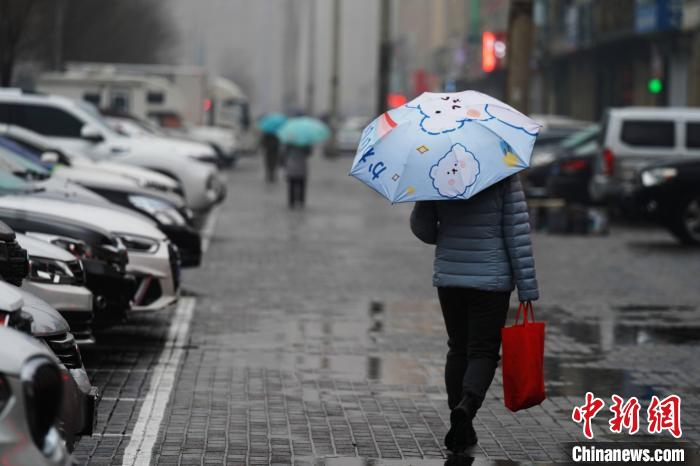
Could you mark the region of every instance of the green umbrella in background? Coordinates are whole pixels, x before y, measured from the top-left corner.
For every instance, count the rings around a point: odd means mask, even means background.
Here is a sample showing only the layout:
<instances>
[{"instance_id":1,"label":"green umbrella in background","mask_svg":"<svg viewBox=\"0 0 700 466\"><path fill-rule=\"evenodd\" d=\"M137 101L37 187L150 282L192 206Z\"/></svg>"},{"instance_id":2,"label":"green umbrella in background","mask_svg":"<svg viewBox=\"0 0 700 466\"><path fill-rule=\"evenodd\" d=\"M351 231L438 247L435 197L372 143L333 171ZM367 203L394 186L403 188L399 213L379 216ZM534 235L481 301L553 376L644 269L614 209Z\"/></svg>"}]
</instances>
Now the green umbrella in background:
<instances>
[{"instance_id":1,"label":"green umbrella in background","mask_svg":"<svg viewBox=\"0 0 700 466\"><path fill-rule=\"evenodd\" d=\"M289 119L278 131L277 135L281 142L285 144L300 146L308 146L318 144L329 138L331 133L329 127L320 120L310 117L297 117Z\"/></svg>"}]
</instances>

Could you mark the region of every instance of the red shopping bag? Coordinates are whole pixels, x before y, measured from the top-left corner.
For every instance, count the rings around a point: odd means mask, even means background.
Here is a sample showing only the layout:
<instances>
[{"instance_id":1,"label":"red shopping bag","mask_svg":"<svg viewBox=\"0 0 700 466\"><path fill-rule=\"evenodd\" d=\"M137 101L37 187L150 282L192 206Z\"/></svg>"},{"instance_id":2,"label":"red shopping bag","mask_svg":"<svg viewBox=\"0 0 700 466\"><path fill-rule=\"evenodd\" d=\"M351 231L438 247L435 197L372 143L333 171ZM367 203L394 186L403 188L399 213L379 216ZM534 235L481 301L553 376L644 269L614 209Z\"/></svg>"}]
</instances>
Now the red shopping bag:
<instances>
[{"instance_id":1,"label":"red shopping bag","mask_svg":"<svg viewBox=\"0 0 700 466\"><path fill-rule=\"evenodd\" d=\"M504 401L507 408L512 411L516 411L538 405L545 399L543 364L544 354L544 337L545 323L534 321L534 311L531 302L521 303L518 309L515 325L501 329L502 341L502 366L504 397ZM519 324L521 311L524 316L523 324ZM528 311L529 311L533 320L528 321Z\"/></svg>"}]
</instances>

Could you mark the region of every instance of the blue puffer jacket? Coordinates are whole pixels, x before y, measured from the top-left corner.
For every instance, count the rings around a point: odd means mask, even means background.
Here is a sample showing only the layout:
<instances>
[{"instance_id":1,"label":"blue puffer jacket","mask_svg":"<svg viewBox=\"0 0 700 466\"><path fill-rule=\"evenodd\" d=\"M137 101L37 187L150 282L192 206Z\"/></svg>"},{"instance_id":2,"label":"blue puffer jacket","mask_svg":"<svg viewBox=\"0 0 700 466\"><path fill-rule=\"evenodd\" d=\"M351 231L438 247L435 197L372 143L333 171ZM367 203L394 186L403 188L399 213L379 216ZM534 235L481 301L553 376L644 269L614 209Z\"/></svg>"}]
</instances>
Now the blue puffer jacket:
<instances>
[{"instance_id":1,"label":"blue puffer jacket","mask_svg":"<svg viewBox=\"0 0 700 466\"><path fill-rule=\"evenodd\" d=\"M460 201L425 201L416 203L411 216L411 229L418 238L427 243L436 245L433 284L438 287L461 287L494 291L511 291L516 284L520 301L535 300L539 297L530 237L529 215L521 183L517 175L506 179L485 190L468 200Z\"/></svg>"}]
</instances>

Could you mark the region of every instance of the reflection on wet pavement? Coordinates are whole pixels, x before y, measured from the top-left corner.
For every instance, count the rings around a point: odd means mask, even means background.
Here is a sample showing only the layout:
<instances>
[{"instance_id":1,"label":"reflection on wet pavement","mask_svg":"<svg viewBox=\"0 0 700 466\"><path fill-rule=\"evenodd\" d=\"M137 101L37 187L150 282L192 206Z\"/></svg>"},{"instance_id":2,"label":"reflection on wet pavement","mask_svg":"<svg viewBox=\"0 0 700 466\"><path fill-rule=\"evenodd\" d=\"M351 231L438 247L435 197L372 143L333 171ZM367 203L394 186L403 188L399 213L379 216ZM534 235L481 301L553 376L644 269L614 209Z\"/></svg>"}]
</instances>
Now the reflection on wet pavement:
<instances>
[{"instance_id":1,"label":"reflection on wet pavement","mask_svg":"<svg viewBox=\"0 0 700 466\"><path fill-rule=\"evenodd\" d=\"M196 317L192 322L191 347L183 361L154 456L155 464L234 464L355 465L444 464L446 453L442 445L449 418L443 381L446 334L431 280L434 249L418 242L407 228L411 205L388 206L376 200L373 193L355 189L341 164L315 157L307 210L287 212L283 185L265 186L249 161L231 176L229 199L224 207L206 265L184 277L188 288L201 292ZM543 302L536 305L537 317L548 324L545 363L547 398L540 406L513 414L504 407L500 369L475 423L480 443L470 452L476 464L511 464L507 461L551 463L568 461L563 445L582 440L581 427L571 420L571 411L589 389L600 397L637 395L644 405L651 394L681 394L686 441L700 442L700 372L697 367L699 311L692 305L700 301L693 279L700 273L698 256L669 254L663 250L637 251L625 246L629 240L666 237L664 233L626 231L595 238L534 236ZM594 421L595 438L618 442L629 437L608 434L606 412ZM659 305L678 299L679 306Z\"/></svg>"}]
</instances>

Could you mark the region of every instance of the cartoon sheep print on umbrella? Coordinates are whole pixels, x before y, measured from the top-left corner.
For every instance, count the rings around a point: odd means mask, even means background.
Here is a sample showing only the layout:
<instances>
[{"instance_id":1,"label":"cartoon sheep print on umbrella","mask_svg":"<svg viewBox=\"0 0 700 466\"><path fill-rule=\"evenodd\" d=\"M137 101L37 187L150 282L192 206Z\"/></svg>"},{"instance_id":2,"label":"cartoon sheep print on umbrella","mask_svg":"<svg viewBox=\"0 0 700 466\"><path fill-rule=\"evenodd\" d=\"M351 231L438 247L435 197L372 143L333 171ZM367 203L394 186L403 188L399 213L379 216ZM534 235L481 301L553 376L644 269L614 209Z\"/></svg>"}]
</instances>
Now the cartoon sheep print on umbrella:
<instances>
[{"instance_id":1,"label":"cartoon sheep print on umbrella","mask_svg":"<svg viewBox=\"0 0 700 466\"><path fill-rule=\"evenodd\" d=\"M475 91L465 91L457 93L424 93L409 103L380 115L363 132L350 174L359 179L392 202L410 202L420 200L436 200L467 199L503 179L529 166L533 146L540 127L538 123L497 99Z\"/></svg>"}]
</instances>

